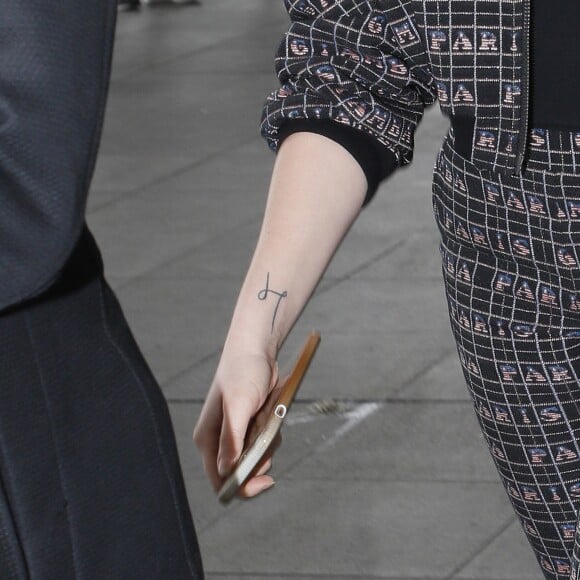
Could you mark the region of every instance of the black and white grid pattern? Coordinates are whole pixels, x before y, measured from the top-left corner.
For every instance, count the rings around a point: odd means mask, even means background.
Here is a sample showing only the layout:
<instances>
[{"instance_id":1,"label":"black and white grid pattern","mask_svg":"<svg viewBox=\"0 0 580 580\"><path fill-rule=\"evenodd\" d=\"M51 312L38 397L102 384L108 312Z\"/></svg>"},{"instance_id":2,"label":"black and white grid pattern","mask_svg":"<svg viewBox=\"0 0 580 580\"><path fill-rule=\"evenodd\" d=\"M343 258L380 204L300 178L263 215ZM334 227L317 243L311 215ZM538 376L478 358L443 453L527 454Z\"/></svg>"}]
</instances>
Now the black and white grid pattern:
<instances>
[{"instance_id":1,"label":"black and white grid pattern","mask_svg":"<svg viewBox=\"0 0 580 580\"><path fill-rule=\"evenodd\" d=\"M522 110L522 79L525 65L523 55L523 0L447 0L285 0L292 23L278 50L275 64L282 87L270 95L263 110L262 132L274 150L277 146L277 133L280 126L293 118L332 119L369 133L393 152L401 166L412 160L413 134L425 108L438 97L443 114L474 119L472 159L480 168L494 170L514 170Z\"/></svg>"},{"instance_id":2,"label":"black and white grid pattern","mask_svg":"<svg viewBox=\"0 0 580 580\"><path fill-rule=\"evenodd\" d=\"M428 48L433 74L436 80L439 100L442 111L447 115L474 118L475 124L472 146L473 160L479 167L497 170L514 168L521 112L522 81L524 61L522 52L523 2L519 0L500 1L496 0L479 0L475 2L456 0L445 2L438 0L417 1L422 33Z\"/></svg>"},{"instance_id":3,"label":"black and white grid pattern","mask_svg":"<svg viewBox=\"0 0 580 580\"><path fill-rule=\"evenodd\" d=\"M301 118L334 120L367 132L392 151L400 165L411 162L414 130L421 118L425 105L433 103L436 97L435 82L430 72L428 59L409 2L356 0L331 1L327 0L290 0L286 2L293 23L278 50L276 68L282 87L269 96L263 112L262 132L274 150L277 146L278 128L288 120Z\"/></svg>"},{"instance_id":4,"label":"black and white grid pattern","mask_svg":"<svg viewBox=\"0 0 580 580\"><path fill-rule=\"evenodd\" d=\"M570 580L580 557L577 520L580 491L580 259L576 250L580 231L580 173L569 173L570 163L580 161L580 148L574 145L563 151L562 144L575 144L575 133L540 130L545 139L531 149L529 168L518 178L484 172L455 153L449 141L445 143L436 163L433 191L434 212L442 235L443 270L451 322L466 380L474 401L476 413L504 485L547 579Z\"/></svg>"}]
</instances>

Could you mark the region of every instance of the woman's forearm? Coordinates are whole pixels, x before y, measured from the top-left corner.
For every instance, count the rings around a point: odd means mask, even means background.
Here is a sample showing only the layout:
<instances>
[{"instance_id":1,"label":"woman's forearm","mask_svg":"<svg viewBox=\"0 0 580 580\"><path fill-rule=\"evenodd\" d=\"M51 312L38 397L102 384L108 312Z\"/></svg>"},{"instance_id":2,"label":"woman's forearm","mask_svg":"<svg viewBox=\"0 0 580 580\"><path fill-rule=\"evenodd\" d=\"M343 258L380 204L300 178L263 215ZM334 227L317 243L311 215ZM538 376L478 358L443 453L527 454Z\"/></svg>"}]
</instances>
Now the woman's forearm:
<instances>
[{"instance_id":1,"label":"woman's forearm","mask_svg":"<svg viewBox=\"0 0 580 580\"><path fill-rule=\"evenodd\" d=\"M224 349L239 350L242 344L245 352L267 353L273 359L314 289L338 245L360 210L367 187L365 176L359 164L342 146L327 138L313 133L295 133L287 138L278 151L261 232L252 261L240 293Z\"/></svg>"},{"instance_id":2,"label":"woman's forearm","mask_svg":"<svg viewBox=\"0 0 580 580\"><path fill-rule=\"evenodd\" d=\"M222 355L194 433L194 440L202 454L205 470L213 486L217 491L240 457L246 441L263 425L267 417L264 407L276 384L276 360L279 348L310 296L340 241L359 212L367 189L366 179L360 165L342 146L327 138L313 133L295 133L286 138L279 149L272 177L267 206L256 250L240 293ZM276 444L268 452L255 474L237 493L242 496L251 498L273 485L273 479L267 474Z\"/></svg>"}]
</instances>

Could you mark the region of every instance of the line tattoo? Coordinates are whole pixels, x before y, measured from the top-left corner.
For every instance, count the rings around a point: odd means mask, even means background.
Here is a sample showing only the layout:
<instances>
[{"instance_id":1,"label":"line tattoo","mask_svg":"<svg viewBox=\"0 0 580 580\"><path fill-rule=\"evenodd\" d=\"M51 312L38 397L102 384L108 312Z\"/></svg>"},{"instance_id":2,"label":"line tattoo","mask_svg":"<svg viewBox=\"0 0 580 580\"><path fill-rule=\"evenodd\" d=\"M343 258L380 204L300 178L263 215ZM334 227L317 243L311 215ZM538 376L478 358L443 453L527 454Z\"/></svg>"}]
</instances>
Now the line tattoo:
<instances>
[{"instance_id":1,"label":"line tattoo","mask_svg":"<svg viewBox=\"0 0 580 580\"><path fill-rule=\"evenodd\" d=\"M271 333L274 329L274 325L281 302L288 296L288 292L286 291L281 292L270 289L269 284L270 277L270 273L268 271L267 275L265 288L259 291L257 296L260 301L265 301L270 293L277 297L277 302L274 310L271 327Z\"/></svg>"}]
</instances>

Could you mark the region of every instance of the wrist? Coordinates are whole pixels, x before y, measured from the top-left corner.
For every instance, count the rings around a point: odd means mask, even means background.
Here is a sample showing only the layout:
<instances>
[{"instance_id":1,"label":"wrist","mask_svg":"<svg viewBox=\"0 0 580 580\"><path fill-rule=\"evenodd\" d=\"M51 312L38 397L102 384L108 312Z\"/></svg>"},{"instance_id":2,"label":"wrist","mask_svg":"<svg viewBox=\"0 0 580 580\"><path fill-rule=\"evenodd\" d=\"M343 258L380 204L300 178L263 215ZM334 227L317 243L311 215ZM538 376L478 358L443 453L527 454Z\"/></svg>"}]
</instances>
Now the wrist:
<instances>
[{"instance_id":1,"label":"wrist","mask_svg":"<svg viewBox=\"0 0 580 580\"><path fill-rule=\"evenodd\" d=\"M238 325L232 324L224 344L223 353L228 354L233 352L237 356L241 354L262 356L266 357L270 362L275 361L280 347L279 336L275 329L271 333L269 329L259 328L259 326L255 324L245 324L238 328Z\"/></svg>"},{"instance_id":2,"label":"wrist","mask_svg":"<svg viewBox=\"0 0 580 580\"><path fill-rule=\"evenodd\" d=\"M237 302L223 350L267 355L270 359L275 360L289 329L289 321L292 320L293 303L285 285L274 285L272 281L276 277L267 272L256 275L250 272L246 280Z\"/></svg>"}]
</instances>

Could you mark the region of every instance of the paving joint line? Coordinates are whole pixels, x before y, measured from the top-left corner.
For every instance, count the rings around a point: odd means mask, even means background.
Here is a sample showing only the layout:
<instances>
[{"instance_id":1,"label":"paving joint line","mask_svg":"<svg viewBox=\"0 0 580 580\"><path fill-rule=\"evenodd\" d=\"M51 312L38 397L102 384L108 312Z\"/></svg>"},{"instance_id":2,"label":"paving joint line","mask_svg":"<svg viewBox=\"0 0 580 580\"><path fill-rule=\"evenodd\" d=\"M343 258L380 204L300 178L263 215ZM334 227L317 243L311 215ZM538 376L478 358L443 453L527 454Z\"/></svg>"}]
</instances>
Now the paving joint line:
<instances>
[{"instance_id":1,"label":"paving joint line","mask_svg":"<svg viewBox=\"0 0 580 580\"><path fill-rule=\"evenodd\" d=\"M111 207L144 192L153 187L160 185L164 182L184 174L197 167L236 150L247 146L253 142L263 139L259 134L241 142L227 147L218 151L208 154L207 156L155 178L150 181L140 186L127 189L119 198L113 199L98 206L92 209L88 215L91 216L103 210Z\"/></svg>"},{"instance_id":2,"label":"paving joint line","mask_svg":"<svg viewBox=\"0 0 580 580\"><path fill-rule=\"evenodd\" d=\"M133 283L138 282L146 278L156 271L171 265L186 257L189 253L212 242L217 239L222 238L225 234L229 234L239 229L246 227L259 221L261 217L257 216L246 220L229 228L225 229L218 234L207 239L200 243L193 244L169 259L146 270L132 277L127 279L116 287L115 290L117 292L131 286ZM215 354L221 352L219 349L209 354Z\"/></svg>"},{"instance_id":3,"label":"paving joint line","mask_svg":"<svg viewBox=\"0 0 580 580\"><path fill-rule=\"evenodd\" d=\"M367 269L371 266L385 258L406 244L406 239L401 239L385 250L382 251L363 263L342 275L335 278L330 279L328 284L324 284L314 293L313 298L319 295L321 295L336 287L342 283L351 279L359 273Z\"/></svg>"},{"instance_id":4,"label":"paving joint line","mask_svg":"<svg viewBox=\"0 0 580 580\"><path fill-rule=\"evenodd\" d=\"M170 388L173 383L177 381L183 377L188 373L195 370L214 358L216 354L215 351L205 355L195 363L184 370L179 372L165 381L161 387L162 391L164 391L169 388ZM176 402L181 399L177 399L165 398L169 402ZM192 397L191 402L196 402L198 399ZM199 400L203 401L203 399L199 399Z\"/></svg>"},{"instance_id":5,"label":"paving joint line","mask_svg":"<svg viewBox=\"0 0 580 580\"><path fill-rule=\"evenodd\" d=\"M395 389L393 395L396 395L400 393L416 381L421 378L427 374L432 370L438 366L455 352L456 352L456 348L450 348L443 352L442 356L437 360L432 362L422 369L421 369L414 374L406 381L399 387Z\"/></svg>"},{"instance_id":6,"label":"paving joint line","mask_svg":"<svg viewBox=\"0 0 580 580\"><path fill-rule=\"evenodd\" d=\"M446 580L454 580L460 572L464 569L478 556L486 549L506 530L517 520L517 516L511 515L506 522L478 547L478 549L471 554L460 564L455 567L445 579Z\"/></svg>"}]
</instances>

